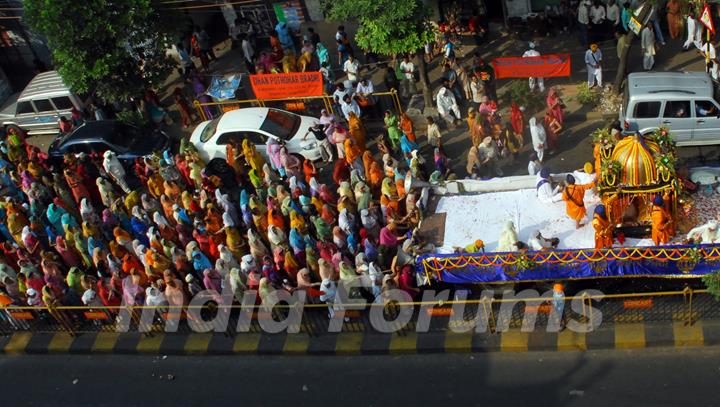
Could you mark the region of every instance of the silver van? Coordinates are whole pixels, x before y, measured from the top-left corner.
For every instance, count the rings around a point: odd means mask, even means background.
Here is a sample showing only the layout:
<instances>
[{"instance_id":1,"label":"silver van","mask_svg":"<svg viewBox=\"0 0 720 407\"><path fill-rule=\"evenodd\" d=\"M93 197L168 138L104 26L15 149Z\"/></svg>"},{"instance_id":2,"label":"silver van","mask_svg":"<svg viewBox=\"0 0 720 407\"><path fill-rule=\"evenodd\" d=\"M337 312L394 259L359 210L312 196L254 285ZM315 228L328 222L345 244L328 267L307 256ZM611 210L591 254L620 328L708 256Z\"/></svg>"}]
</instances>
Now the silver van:
<instances>
[{"instance_id":1,"label":"silver van","mask_svg":"<svg viewBox=\"0 0 720 407\"><path fill-rule=\"evenodd\" d=\"M691 146L720 144L720 104L716 98L717 84L712 81L709 75L703 72L647 72L643 73L631 73L628 77L619 118L626 135L638 132L646 135L661 126L667 127L675 138L679 146Z\"/></svg>"},{"instance_id":2,"label":"silver van","mask_svg":"<svg viewBox=\"0 0 720 407\"><path fill-rule=\"evenodd\" d=\"M36 75L20 94L11 95L0 111L0 120L4 129L13 127L25 130L29 135L50 134L55 134L59 133L58 119L62 116L70 119L72 107L82 111L84 107L83 101L76 95L63 83L62 79L56 71L49 71Z\"/></svg>"}]
</instances>

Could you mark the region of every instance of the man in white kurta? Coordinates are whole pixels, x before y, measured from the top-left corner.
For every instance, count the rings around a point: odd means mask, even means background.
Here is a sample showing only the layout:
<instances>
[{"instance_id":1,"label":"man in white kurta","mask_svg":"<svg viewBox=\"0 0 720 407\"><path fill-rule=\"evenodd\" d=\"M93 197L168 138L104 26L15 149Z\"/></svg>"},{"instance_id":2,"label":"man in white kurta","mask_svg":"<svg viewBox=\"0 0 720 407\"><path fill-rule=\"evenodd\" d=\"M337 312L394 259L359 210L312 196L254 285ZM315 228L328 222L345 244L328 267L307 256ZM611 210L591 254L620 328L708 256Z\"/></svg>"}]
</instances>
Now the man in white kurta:
<instances>
[{"instance_id":1,"label":"man in white kurta","mask_svg":"<svg viewBox=\"0 0 720 407\"><path fill-rule=\"evenodd\" d=\"M536 179L536 188L538 200L543 203L548 204L562 201L562 197L561 184L553 188L551 183L549 171L546 168L541 170Z\"/></svg>"},{"instance_id":2,"label":"man in white kurta","mask_svg":"<svg viewBox=\"0 0 720 407\"><path fill-rule=\"evenodd\" d=\"M531 91L535 90L536 82L541 93L545 91L544 83L544 78L539 78L529 77L529 87ZM535 42L529 42L529 49L521 56L526 57L538 57L541 55L535 48Z\"/></svg>"},{"instance_id":3,"label":"man in white kurta","mask_svg":"<svg viewBox=\"0 0 720 407\"><path fill-rule=\"evenodd\" d=\"M641 46L643 58L643 68L648 71L651 70L654 64L655 46L655 39L653 29L650 23L648 23L641 32Z\"/></svg>"},{"instance_id":4,"label":"man in white kurta","mask_svg":"<svg viewBox=\"0 0 720 407\"><path fill-rule=\"evenodd\" d=\"M531 136L533 147L537 155L539 161L542 162L544 154L544 151L547 139L546 133L542 123L537 123L536 118L532 117L529 121Z\"/></svg>"},{"instance_id":5,"label":"man in white kurta","mask_svg":"<svg viewBox=\"0 0 720 407\"><path fill-rule=\"evenodd\" d=\"M602 53L597 44L591 44L589 49L586 51L584 61L585 59L586 66L588 73L588 86L591 87L597 86L602 87Z\"/></svg>"},{"instance_id":6,"label":"man in white kurta","mask_svg":"<svg viewBox=\"0 0 720 407\"><path fill-rule=\"evenodd\" d=\"M691 13L687 18L686 23L688 34L687 39L683 46L685 50L689 49L690 44L694 44L697 49L702 49L702 26L700 22L696 20Z\"/></svg>"},{"instance_id":7,"label":"man in white kurta","mask_svg":"<svg viewBox=\"0 0 720 407\"><path fill-rule=\"evenodd\" d=\"M449 88L449 83L445 80L436 97L437 109L441 117L447 122L454 125L456 121L460 119L461 116L457 102L453 93Z\"/></svg>"},{"instance_id":8,"label":"man in white kurta","mask_svg":"<svg viewBox=\"0 0 720 407\"><path fill-rule=\"evenodd\" d=\"M110 151L104 152L103 167L108 174L112 177L125 193L130 193L131 191L129 187L126 182L125 177L126 173L122 165L117 158L114 152Z\"/></svg>"}]
</instances>

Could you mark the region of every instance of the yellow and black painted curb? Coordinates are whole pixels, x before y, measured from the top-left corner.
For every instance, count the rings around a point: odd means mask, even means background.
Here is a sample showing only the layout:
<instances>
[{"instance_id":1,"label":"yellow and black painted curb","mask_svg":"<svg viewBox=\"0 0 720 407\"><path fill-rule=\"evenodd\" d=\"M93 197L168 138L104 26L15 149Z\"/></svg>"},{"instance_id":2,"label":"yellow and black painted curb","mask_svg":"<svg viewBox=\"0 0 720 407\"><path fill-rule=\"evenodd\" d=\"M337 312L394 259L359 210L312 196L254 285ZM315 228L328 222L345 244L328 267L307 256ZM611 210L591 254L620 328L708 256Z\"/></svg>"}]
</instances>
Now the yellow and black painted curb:
<instances>
[{"instance_id":1,"label":"yellow and black painted curb","mask_svg":"<svg viewBox=\"0 0 720 407\"><path fill-rule=\"evenodd\" d=\"M578 333L567 330L555 333L538 330L534 332L525 332L515 329L493 334L485 333L457 333L450 331L422 333L410 332L387 334L368 332L328 334L313 336L304 333L292 334L276 334L242 333L232 336L221 333L155 333L151 334L106 332L77 334L59 333L52 334L19 332L6 336L0 336L0 354L34 354L57 353L84 354L172 354L202 355L219 354L388 354L411 353L560 351L572 350L623 349L654 347L692 347L720 345L720 321L713 323L698 321L691 325L680 322L660 324L639 322L610 324L590 333Z\"/></svg>"}]
</instances>

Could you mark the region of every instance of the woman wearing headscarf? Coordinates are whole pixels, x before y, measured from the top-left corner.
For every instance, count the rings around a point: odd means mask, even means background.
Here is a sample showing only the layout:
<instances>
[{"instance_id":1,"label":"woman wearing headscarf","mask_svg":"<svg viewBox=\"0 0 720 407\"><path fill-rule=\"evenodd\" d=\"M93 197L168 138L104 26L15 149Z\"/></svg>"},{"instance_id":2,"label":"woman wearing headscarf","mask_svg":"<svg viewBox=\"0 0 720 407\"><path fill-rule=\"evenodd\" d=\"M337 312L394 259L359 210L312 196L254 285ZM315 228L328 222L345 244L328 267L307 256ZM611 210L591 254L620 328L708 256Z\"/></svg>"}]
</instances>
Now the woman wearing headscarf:
<instances>
[{"instance_id":1,"label":"woman wearing headscarf","mask_svg":"<svg viewBox=\"0 0 720 407\"><path fill-rule=\"evenodd\" d=\"M338 185L343 181L348 181L350 178L350 170L345 160L343 159L338 159L335 163L332 176L334 182Z\"/></svg>"},{"instance_id":2,"label":"woman wearing headscarf","mask_svg":"<svg viewBox=\"0 0 720 407\"><path fill-rule=\"evenodd\" d=\"M524 145L524 116L521 108L515 102L511 102L511 116L510 121L516 143L518 145L521 147Z\"/></svg>"},{"instance_id":3,"label":"woman wearing headscarf","mask_svg":"<svg viewBox=\"0 0 720 407\"><path fill-rule=\"evenodd\" d=\"M386 218L390 216L389 214L397 214L399 207L399 199L396 185L390 178L386 177L382 182L381 193L381 208L383 213L383 217Z\"/></svg>"},{"instance_id":4,"label":"woman wearing headscarf","mask_svg":"<svg viewBox=\"0 0 720 407\"><path fill-rule=\"evenodd\" d=\"M57 233L63 233L64 231L61 220L62 216L68 213L63 208L59 206L54 203L50 203L46 212L47 221L48 220Z\"/></svg>"},{"instance_id":5,"label":"woman wearing headscarf","mask_svg":"<svg viewBox=\"0 0 720 407\"><path fill-rule=\"evenodd\" d=\"M68 168L65 168L64 173L65 179L70 189L75 201L75 203L79 205L80 201L84 198L90 198L90 194L86 188L80 175Z\"/></svg>"},{"instance_id":6,"label":"woman wearing headscarf","mask_svg":"<svg viewBox=\"0 0 720 407\"><path fill-rule=\"evenodd\" d=\"M401 150L409 166L411 157L411 153L419 149L418 145L408 139L406 135L403 134L400 139L400 144Z\"/></svg>"},{"instance_id":7,"label":"woman wearing headscarf","mask_svg":"<svg viewBox=\"0 0 720 407\"><path fill-rule=\"evenodd\" d=\"M298 177L302 177L302 164L298 158L288 152L286 148L282 147L280 151L280 156L281 164L285 171L287 177L294 176Z\"/></svg>"},{"instance_id":8,"label":"woman wearing headscarf","mask_svg":"<svg viewBox=\"0 0 720 407\"><path fill-rule=\"evenodd\" d=\"M349 132L356 145L363 153L366 149L366 130L363 124L361 119L353 112L349 112L348 117L348 122Z\"/></svg>"},{"instance_id":9,"label":"woman wearing headscarf","mask_svg":"<svg viewBox=\"0 0 720 407\"><path fill-rule=\"evenodd\" d=\"M61 236L57 236L55 242L54 248L58 253L66 266L71 267L80 267L80 260L76 252L71 248L67 246L65 239Z\"/></svg>"},{"instance_id":10,"label":"woman wearing headscarf","mask_svg":"<svg viewBox=\"0 0 720 407\"><path fill-rule=\"evenodd\" d=\"M314 216L312 220L318 238L323 241L329 241L332 236L332 231L331 227L323 218L319 216Z\"/></svg>"},{"instance_id":11,"label":"woman wearing headscarf","mask_svg":"<svg viewBox=\"0 0 720 407\"><path fill-rule=\"evenodd\" d=\"M248 139L244 139L242 143L242 149L243 155L248 166L255 170L262 176L262 169L265 162L259 152L257 152L255 145L251 143Z\"/></svg>"},{"instance_id":12,"label":"woman wearing headscarf","mask_svg":"<svg viewBox=\"0 0 720 407\"><path fill-rule=\"evenodd\" d=\"M402 132L399 127L399 124L397 116L393 114L388 110L386 110L384 118L385 127L387 130L389 139L390 139L393 149L397 149L400 139Z\"/></svg>"},{"instance_id":13,"label":"woman wearing headscarf","mask_svg":"<svg viewBox=\"0 0 720 407\"><path fill-rule=\"evenodd\" d=\"M286 248L288 247L286 236L283 230L273 225L269 225L267 234L272 250L274 250L279 247Z\"/></svg>"},{"instance_id":14,"label":"woman wearing headscarf","mask_svg":"<svg viewBox=\"0 0 720 407\"><path fill-rule=\"evenodd\" d=\"M275 290L270 283L269 279L265 277L262 277L259 282L258 294L260 299L261 304L269 310L269 305L273 298Z\"/></svg>"},{"instance_id":15,"label":"woman wearing headscarf","mask_svg":"<svg viewBox=\"0 0 720 407\"><path fill-rule=\"evenodd\" d=\"M223 244L218 244L219 259L223 260L229 269L230 268L239 267L239 263L235 255L230 250L227 246Z\"/></svg>"},{"instance_id":16,"label":"woman wearing headscarf","mask_svg":"<svg viewBox=\"0 0 720 407\"><path fill-rule=\"evenodd\" d=\"M250 228L247 233L248 239L248 243L250 251L250 254L254 257L257 262L261 262L262 258L270 253L268 249L257 233Z\"/></svg>"},{"instance_id":17,"label":"woman wearing headscarf","mask_svg":"<svg viewBox=\"0 0 720 407\"><path fill-rule=\"evenodd\" d=\"M227 227L224 229L226 236L226 245L235 258L242 258L243 255L247 254L248 247L239 230L237 227Z\"/></svg>"},{"instance_id":18,"label":"woman wearing headscarf","mask_svg":"<svg viewBox=\"0 0 720 407\"><path fill-rule=\"evenodd\" d=\"M402 112L400 119L400 127L402 131L407 137L411 142L416 142L416 139L414 131L414 126L412 121L410 117L406 112Z\"/></svg>"}]
</instances>

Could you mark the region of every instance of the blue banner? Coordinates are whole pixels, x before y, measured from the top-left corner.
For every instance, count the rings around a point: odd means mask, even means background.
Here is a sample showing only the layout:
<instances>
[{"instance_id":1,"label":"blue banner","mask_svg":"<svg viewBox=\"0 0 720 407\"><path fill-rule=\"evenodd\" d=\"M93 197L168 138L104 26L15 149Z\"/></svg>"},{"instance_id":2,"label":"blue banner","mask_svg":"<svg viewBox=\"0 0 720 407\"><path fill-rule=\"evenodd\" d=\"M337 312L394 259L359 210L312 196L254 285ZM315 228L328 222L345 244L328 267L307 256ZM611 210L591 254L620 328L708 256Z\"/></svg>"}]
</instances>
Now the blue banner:
<instances>
[{"instance_id":1,"label":"blue banner","mask_svg":"<svg viewBox=\"0 0 720 407\"><path fill-rule=\"evenodd\" d=\"M720 269L720 245L701 245L697 246L682 246L639 248L622 248L607 250L561 250L546 252L469 254L427 254L418 257L416 265L418 273L428 278L448 283L485 283L509 281L532 281L634 276L677 277L698 277Z\"/></svg>"}]
</instances>

